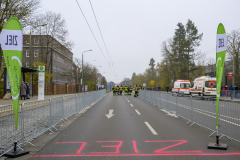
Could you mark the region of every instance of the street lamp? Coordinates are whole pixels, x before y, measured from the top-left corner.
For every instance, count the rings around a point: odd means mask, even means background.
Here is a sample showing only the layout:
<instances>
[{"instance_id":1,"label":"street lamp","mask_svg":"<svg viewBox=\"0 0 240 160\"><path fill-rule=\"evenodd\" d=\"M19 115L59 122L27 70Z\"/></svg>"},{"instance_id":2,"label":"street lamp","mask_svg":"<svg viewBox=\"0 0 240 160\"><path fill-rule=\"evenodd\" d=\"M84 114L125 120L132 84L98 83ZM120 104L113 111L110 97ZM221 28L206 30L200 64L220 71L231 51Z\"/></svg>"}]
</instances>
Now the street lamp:
<instances>
[{"instance_id":1,"label":"street lamp","mask_svg":"<svg viewBox=\"0 0 240 160\"><path fill-rule=\"evenodd\" d=\"M83 53L88 52L93 50L88 50L83 52L82 53L82 79L81 83L82 85L83 86ZM82 87L83 90L84 93L84 88Z\"/></svg>"},{"instance_id":2,"label":"street lamp","mask_svg":"<svg viewBox=\"0 0 240 160\"><path fill-rule=\"evenodd\" d=\"M77 89L76 91L78 94L78 67L77 70L77 81L76 85Z\"/></svg>"},{"instance_id":3,"label":"street lamp","mask_svg":"<svg viewBox=\"0 0 240 160\"><path fill-rule=\"evenodd\" d=\"M33 27L30 29L30 63L31 63L31 47L32 47L32 44L31 44L31 32L32 32L32 29L38 28L37 27L42 27L42 26L46 26L47 24L38 25L39 26ZM41 30L40 30L40 35L41 35ZM41 28L40 28L41 29ZM42 54L42 53L41 54Z\"/></svg>"}]
</instances>

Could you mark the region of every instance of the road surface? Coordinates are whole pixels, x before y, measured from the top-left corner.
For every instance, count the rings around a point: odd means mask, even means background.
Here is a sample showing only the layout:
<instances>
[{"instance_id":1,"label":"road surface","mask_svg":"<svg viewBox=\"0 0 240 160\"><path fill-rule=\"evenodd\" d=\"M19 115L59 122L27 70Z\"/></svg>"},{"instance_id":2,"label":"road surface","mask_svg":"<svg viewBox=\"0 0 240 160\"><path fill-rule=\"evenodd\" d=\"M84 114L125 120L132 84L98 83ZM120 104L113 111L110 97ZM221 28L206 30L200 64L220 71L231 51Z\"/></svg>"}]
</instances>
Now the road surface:
<instances>
[{"instance_id":1,"label":"road surface","mask_svg":"<svg viewBox=\"0 0 240 160\"><path fill-rule=\"evenodd\" d=\"M144 101L138 97L136 98L132 96L113 96L111 91L109 94L96 104L61 133L57 136L38 152L29 159L34 160L41 160L45 159L54 160L64 159L68 160L73 159L107 159L112 160L114 159L129 160L164 159L169 160L196 160L209 159L223 160L227 159L236 160L240 160L240 144L236 142L230 141L223 137L220 142L228 144L228 150L211 150L207 149L208 142L215 142L215 136L209 137L207 136L212 132L198 126L189 127L189 125L185 125L186 121L185 119L173 117L162 111L157 107Z\"/></svg>"}]
</instances>

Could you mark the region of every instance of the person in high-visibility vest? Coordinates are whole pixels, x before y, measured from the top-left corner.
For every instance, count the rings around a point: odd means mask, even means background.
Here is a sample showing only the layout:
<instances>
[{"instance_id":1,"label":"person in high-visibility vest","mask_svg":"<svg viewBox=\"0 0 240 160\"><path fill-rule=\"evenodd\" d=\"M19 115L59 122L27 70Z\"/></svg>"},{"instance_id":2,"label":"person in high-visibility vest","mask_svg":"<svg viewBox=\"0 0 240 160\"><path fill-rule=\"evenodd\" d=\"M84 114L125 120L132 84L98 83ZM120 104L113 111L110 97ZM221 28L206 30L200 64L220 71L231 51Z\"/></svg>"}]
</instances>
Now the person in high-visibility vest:
<instances>
[{"instance_id":1,"label":"person in high-visibility vest","mask_svg":"<svg viewBox=\"0 0 240 160\"><path fill-rule=\"evenodd\" d=\"M116 95L119 95L119 86L117 86L116 89Z\"/></svg>"},{"instance_id":2,"label":"person in high-visibility vest","mask_svg":"<svg viewBox=\"0 0 240 160\"><path fill-rule=\"evenodd\" d=\"M135 88L135 92L134 97L137 97L138 93L138 86L136 84Z\"/></svg>"},{"instance_id":3,"label":"person in high-visibility vest","mask_svg":"<svg viewBox=\"0 0 240 160\"><path fill-rule=\"evenodd\" d=\"M120 89L120 95L122 95L123 88L121 84Z\"/></svg>"},{"instance_id":4,"label":"person in high-visibility vest","mask_svg":"<svg viewBox=\"0 0 240 160\"><path fill-rule=\"evenodd\" d=\"M114 96L115 94L115 87L112 87L113 93Z\"/></svg>"},{"instance_id":5,"label":"person in high-visibility vest","mask_svg":"<svg viewBox=\"0 0 240 160\"><path fill-rule=\"evenodd\" d=\"M139 96L139 90L143 89L140 87L142 86L138 86L138 91L137 96Z\"/></svg>"},{"instance_id":6,"label":"person in high-visibility vest","mask_svg":"<svg viewBox=\"0 0 240 160\"><path fill-rule=\"evenodd\" d=\"M124 95L127 95L128 93L128 87L126 85L124 88Z\"/></svg>"},{"instance_id":7,"label":"person in high-visibility vest","mask_svg":"<svg viewBox=\"0 0 240 160\"><path fill-rule=\"evenodd\" d=\"M131 95L132 93L132 86L129 87L128 95Z\"/></svg>"}]
</instances>

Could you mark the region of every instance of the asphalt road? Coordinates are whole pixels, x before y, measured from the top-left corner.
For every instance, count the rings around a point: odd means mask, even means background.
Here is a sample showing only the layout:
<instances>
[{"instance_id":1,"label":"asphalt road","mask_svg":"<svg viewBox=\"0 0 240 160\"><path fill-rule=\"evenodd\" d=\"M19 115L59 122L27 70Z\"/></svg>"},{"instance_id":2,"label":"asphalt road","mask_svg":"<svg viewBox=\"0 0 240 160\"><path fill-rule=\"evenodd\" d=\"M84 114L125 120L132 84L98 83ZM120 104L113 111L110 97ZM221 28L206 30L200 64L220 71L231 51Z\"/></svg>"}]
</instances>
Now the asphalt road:
<instances>
[{"instance_id":1,"label":"asphalt road","mask_svg":"<svg viewBox=\"0 0 240 160\"><path fill-rule=\"evenodd\" d=\"M47 159L52 160L67 159L107 159L111 160L116 159L132 159L141 160L152 159L181 160L195 160L210 159L223 160L227 159L236 160L240 160L240 144L236 142L227 140L226 138L222 138L220 142L228 144L228 150L211 150L207 149L208 142L215 142L215 136L209 137L208 136L211 132L203 128L197 126L189 127L189 125L185 125L186 121L185 119L172 117L161 111L158 107L148 103L139 98L135 98L133 96L113 96L111 91L109 94L80 117L61 133L51 141L42 149L29 159L38 160Z\"/></svg>"}]
</instances>

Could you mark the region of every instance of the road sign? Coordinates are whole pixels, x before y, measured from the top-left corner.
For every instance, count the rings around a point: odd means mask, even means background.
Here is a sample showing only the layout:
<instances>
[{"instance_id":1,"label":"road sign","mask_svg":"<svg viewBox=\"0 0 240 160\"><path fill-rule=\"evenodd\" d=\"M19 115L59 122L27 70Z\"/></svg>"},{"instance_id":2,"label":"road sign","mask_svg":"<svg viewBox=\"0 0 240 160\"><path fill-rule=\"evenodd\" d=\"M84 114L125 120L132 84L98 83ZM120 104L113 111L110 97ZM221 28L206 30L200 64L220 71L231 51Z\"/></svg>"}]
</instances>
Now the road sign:
<instances>
[{"instance_id":1,"label":"road sign","mask_svg":"<svg viewBox=\"0 0 240 160\"><path fill-rule=\"evenodd\" d=\"M44 100L44 91L45 77L45 66L39 66L39 70L38 73L39 71L38 82L38 100Z\"/></svg>"},{"instance_id":2,"label":"road sign","mask_svg":"<svg viewBox=\"0 0 240 160\"><path fill-rule=\"evenodd\" d=\"M229 72L228 74L228 78L231 79L232 79L232 74L233 76L232 72Z\"/></svg>"},{"instance_id":3,"label":"road sign","mask_svg":"<svg viewBox=\"0 0 240 160\"><path fill-rule=\"evenodd\" d=\"M143 83L143 87L146 87L146 83Z\"/></svg>"},{"instance_id":4,"label":"road sign","mask_svg":"<svg viewBox=\"0 0 240 160\"><path fill-rule=\"evenodd\" d=\"M155 81L153 80L151 80L150 83L150 85L155 85Z\"/></svg>"},{"instance_id":5,"label":"road sign","mask_svg":"<svg viewBox=\"0 0 240 160\"><path fill-rule=\"evenodd\" d=\"M171 82L172 83L175 81L172 79Z\"/></svg>"}]
</instances>

